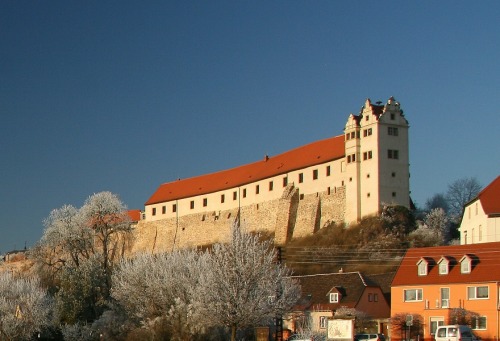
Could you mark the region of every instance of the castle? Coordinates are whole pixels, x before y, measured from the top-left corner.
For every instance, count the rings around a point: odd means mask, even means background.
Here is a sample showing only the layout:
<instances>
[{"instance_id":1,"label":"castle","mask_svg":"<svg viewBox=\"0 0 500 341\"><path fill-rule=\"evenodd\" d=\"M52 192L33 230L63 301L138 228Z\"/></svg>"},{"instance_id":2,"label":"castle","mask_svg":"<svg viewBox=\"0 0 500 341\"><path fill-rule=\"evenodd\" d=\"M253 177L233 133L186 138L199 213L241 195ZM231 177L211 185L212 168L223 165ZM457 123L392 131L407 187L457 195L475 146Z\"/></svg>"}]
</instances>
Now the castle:
<instances>
[{"instance_id":1,"label":"castle","mask_svg":"<svg viewBox=\"0 0 500 341\"><path fill-rule=\"evenodd\" d=\"M230 226L238 220L247 230L274 233L275 245L283 245L291 239L312 234L330 222L349 223L359 221L362 217L379 214L382 204L402 205L410 208L408 123L398 102L392 96L384 106L381 101L373 104L368 98L358 115L350 114L344 129L344 134L308 144L275 156L266 156L260 161L213 173L161 184L145 204L145 210L135 229L134 251L161 252L185 247L205 245L229 239Z\"/></svg>"}]
</instances>

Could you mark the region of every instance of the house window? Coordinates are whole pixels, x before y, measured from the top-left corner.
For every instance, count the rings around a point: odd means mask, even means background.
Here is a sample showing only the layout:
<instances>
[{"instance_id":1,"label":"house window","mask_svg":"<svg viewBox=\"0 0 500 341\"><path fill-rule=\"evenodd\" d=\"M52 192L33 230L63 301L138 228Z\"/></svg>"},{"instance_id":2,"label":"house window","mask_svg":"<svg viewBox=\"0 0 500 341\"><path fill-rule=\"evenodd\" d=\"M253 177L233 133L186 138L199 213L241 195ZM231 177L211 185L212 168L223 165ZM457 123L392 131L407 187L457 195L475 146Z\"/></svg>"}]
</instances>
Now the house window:
<instances>
[{"instance_id":1,"label":"house window","mask_svg":"<svg viewBox=\"0 0 500 341\"><path fill-rule=\"evenodd\" d=\"M329 298L329 302L332 303L338 303L339 301L339 294L337 293L330 293Z\"/></svg>"},{"instance_id":2,"label":"house window","mask_svg":"<svg viewBox=\"0 0 500 341\"><path fill-rule=\"evenodd\" d=\"M328 320L328 316L320 316L319 320L320 324L319 328L322 329L326 329L327 327Z\"/></svg>"},{"instance_id":3,"label":"house window","mask_svg":"<svg viewBox=\"0 0 500 341\"><path fill-rule=\"evenodd\" d=\"M155 216L156 214L156 208L152 208L152 215Z\"/></svg>"},{"instance_id":4,"label":"house window","mask_svg":"<svg viewBox=\"0 0 500 341\"><path fill-rule=\"evenodd\" d=\"M172 206L172 211L173 213L177 212L177 206L178 205L174 204Z\"/></svg>"},{"instance_id":5,"label":"house window","mask_svg":"<svg viewBox=\"0 0 500 341\"><path fill-rule=\"evenodd\" d=\"M399 159L399 151L397 150L393 150L389 149L388 152L388 158L391 159Z\"/></svg>"},{"instance_id":6,"label":"house window","mask_svg":"<svg viewBox=\"0 0 500 341\"><path fill-rule=\"evenodd\" d=\"M233 200L237 200L237 193L235 190L233 193Z\"/></svg>"},{"instance_id":7,"label":"house window","mask_svg":"<svg viewBox=\"0 0 500 341\"><path fill-rule=\"evenodd\" d=\"M422 301L423 297L423 290L421 289L406 289L408 290L404 290L404 301L407 302L413 302Z\"/></svg>"},{"instance_id":8,"label":"house window","mask_svg":"<svg viewBox=\"0 0 500 341\"><path fill-rule=\"evenodd\" d=\"M318 178L318 170L316 169L314 170L313 171L313 180L317 180Z\"/></svg>"},{"instance_id":9,"label":"house window","mask_svg":"<svg viewBox=\"0 0 500 341\"><path fill-rule=\"evenodd\" d=\"M283 187L286 187L288 184L288 178L287 177L283 177Z\"/></svg>"},{"instance_id":10,"label":"house window","mask_svg":"<svg viewBox=\"0 0 500 341\"><path fill-rule=\"evenodd\" d=\"M260 190L260 186L258 185L256 185L255 193L258 194L259 194Z\"/></svg>"},{"instance_id":11,"label":"house window","mask_svg":"<svg viewBox=\"0 0 500 341\"><path fill-rule=\"evenodd\" d=\"M162 214L166 214L166 206L162 206Z\"/></svg>"},{"instance_id":12,"label":"house window","mask_svg":"<svg viewBox=\"0 0 500 341\"><path fill-rule=\"evenodd\" d=\"M326 176L330 176L331 174L331 168L332 167L328 166L326 168Z\"/></svg>"},{"instance_id":13,"label":"house window","mask_svg":"<svg viewBox=\"0 0 500 341\"><path fill-rule=\"evenodd\" d=\"M424 260L422 260L417 263L418 268L418 275L421 276L426 276L427 274L428 269L428 265L426 261Z\"/></svg>"},{"instance_id":14,"label":"house window","mask_svg":"<svg viewBox=\"0 0 500 341\"><path fill-rule=\"evenodd\" d=\"M373 298L374 302L378 302L378 294L375 293L373 296Z\"/></svg>"},{"instance_id":15,"label":"house window","mask_svg":"<svg viewBox=\"0 0 500 341\"><path fill-rule=\"evenodd\" d=\"M441 308L449 308L450 292L450 288L440 288L441 302Z\"/></svg>"},{"instance_id":16,"label":"house window","mask_svg":"<svg viewBox=\"0 0 500 341\"><path fill-rule=\"evenodd\" d=\"M225 201L225 196L223 193L221 196L221 203L224 203Z\"/></svg>"},{"instance_id":17,"label":"house window","mask_svg":"<svg viewBox=\"0 0 500 341\"><path fill-rule=\"evenodd\" d=\"M244 188L243 191L243 198L246 198L247 192L246 188Z\"/></svg>"},{"instance_id":18,"label":"house window","mask_svg":"<svg viewBox=\"0 0 500 341\"><path fill-rule=\"evenodd\" d=\"M208 203L208 199L206 198L204 198L203 201L203 207L206 207Z\"/></svg>"},{"instance_id":19,"label":"house window","mask_svg":"<svg viewBox=\"0 0 500 341\"><path fill-rule=\"evenodd\" d=\"M448 262L446 261L441 261L439 264L439 273L440 275L444 275L448 274Z\"/></svg>"},{"instance_id":20,"label":"house window","mask_svg":"<svg viewBox=\"0 0 500 341\"><path fill-rule=\"evenodd\" d=\"M273 181L270 181L269 184L269 191L273 191Z\"/></svg>"},{"instance_id":21,"label":"house window","mask_svg":"<svg viewBox=\"0 0 500 341\"><path fill-rule=\"evenodd\" d=\"M471 261L469 257L464 256L460 262L461 264L461 273L470 273L471 271ZM467 241L467 234L465 233L465 241ZM466 232L468 231L464 231Z\"/></svg>"},{"instance_id":22,"label":"house window","mask_svg":"<svg viewBox=\"0 0 500 341\"><path fill-rule=\"evenodd\" d=\"M477 287L467 287L467 295L469 300L482 299L488 299L489 297L489 287L487 286L479 286Z\"/></svg>"},{"instance_id":23,"label":"house window","mask_svg":"<svg viewBox=\"0 0 500 341\"><path fill-rule=\"evenodd\" d=\"M373 301L373 298L371 293L369 293L368 296L368 301L371 302Z\"/></svg>"},{"instance_id":24,"label":"house window","mask_svg":"<svg viewBox=\"0 0 500 341\"><path fill-rule=\"evenodd\" d=\"M194 201L191 201L190 204L190 209L194 209L195 206Z\"/></svg>"},{"instance_id":25,"label":"house window","mask_svg":"<svg viewBox=\"0 0 500 341\"><path fill-rule=\"evenodd\" d=\"M480 316L472 319L472 329L477 330L486 330L487 328L487 317L485 316Z\"/></svg>"},{"instance_id":26,"label":"house window","mask_svg":"<svg viewBox=\"0 0 500 341\"><path fill-rule=\"evenodd\" d=\"M388 135L394 136L398 136L398 128L396 127L388 127Z\"/></svg>"},{"instance_id":27,"label":"house window","mask_svg":"<svg viewBox=\"0 0 500 341\"><path fill-rule=\"evenodd\" d=\"M299 183L303 183L303 173L299 173Z\"/></svg>"}]
</instances>

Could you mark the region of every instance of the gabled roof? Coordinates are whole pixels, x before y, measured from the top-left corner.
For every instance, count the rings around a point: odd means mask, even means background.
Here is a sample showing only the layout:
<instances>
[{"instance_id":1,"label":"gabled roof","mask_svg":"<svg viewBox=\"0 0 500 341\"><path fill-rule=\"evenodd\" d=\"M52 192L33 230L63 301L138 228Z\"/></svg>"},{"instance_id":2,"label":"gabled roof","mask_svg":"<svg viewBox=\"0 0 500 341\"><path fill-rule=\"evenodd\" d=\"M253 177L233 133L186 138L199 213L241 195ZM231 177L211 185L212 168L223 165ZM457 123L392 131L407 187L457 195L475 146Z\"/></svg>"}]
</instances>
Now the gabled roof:
<instances>
[{"instance_id":1,"label":"gabled roof","mask_svg":"<svg viewBox=\"0 0 500 341\"><path fill-rule=\"evenodd\" d=\"M310 309L333 310L343 306L347 307L354 308L357 304L366 287L371 286L375 286L367 282L361 273L357 272L349 272L347 273L334 273L298 276L292 276L300 281L302 290L302 294L298 304L304 310ZM329 303L329 292L340 292L340 299L338 303Z\"/></svg>"},{"instance_id":2,"label":"gabled roof","mask_svg":"<svg viewBox=\"0 0 500 341\"><path fill-rule=\"evenodd\" d=\"M158 188L145 204L148 205L190 197L214 192L226 189L233 188L278 175L299 169L323 163L341 158L345 156L344 139L344 135L338 136L314 142L283 153L272 157L265 157L263 160L226 170L162 184Z\"/></svg>"},{"instance_id":3,"label":"gabled roof","mask_svg":"<svg viewBox=\"0 0 500 341\"><path fill-rule=\"evenodd\" d=\"M479 199L484 210L485 214L489 215L500 214L500 175L496 179L487 186L478 194L477 199Z\"/></svg>"},{"instance_id":4,"label":"gabled roof","mask_svg":"<svg viewBox=\"0 0 500 341\"><path fill-rule=\"evenodd\" d=\"M500 272L496 271L500 263L500 242L488 243L421 248L416 248L408 249L404 257L392 282L392 286L398 286L461 283L500 281ZM427 275L419 277L416 262L423 257L427 259L431 258L436 263L444 256L449 262L449 273L440 276L438 266L429 267ZM462 275L459 262L466 254L472 261L472 268L470 273Z\"/></svg>"}]
</instances>

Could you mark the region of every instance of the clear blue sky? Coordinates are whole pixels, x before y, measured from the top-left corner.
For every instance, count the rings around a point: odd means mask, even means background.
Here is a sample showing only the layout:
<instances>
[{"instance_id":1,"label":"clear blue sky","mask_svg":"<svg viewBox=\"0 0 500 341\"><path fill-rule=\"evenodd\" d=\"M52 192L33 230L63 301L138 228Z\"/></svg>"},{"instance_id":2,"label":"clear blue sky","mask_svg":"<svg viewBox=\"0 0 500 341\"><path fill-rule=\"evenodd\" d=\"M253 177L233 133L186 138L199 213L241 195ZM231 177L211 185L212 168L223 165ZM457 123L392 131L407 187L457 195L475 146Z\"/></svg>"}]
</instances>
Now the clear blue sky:
<instances>
[{"instance_id":1,"label":"clear blue sky","mask_svg":"<svg viewBox=\"0 0 500 341\"><path fill-rule=\"evenodd\" d=\"M54 209L68 203L78 207L93 193L108 190L118 194L129 208L144 208L143 204L161 183L237 166L320 139L341 134L349 113L358 113L366 98L385 101L392 95L399 101L410 124L411 187L413 200L422 206L433 193L444 192L451 181L468 176L476 176L484 187L500 173L499 131L500 49L500 1L177 1L0 1L0 202L1 206L0 253L33 244L43 235L43 219Z\"/></svg>"}]
</instances>

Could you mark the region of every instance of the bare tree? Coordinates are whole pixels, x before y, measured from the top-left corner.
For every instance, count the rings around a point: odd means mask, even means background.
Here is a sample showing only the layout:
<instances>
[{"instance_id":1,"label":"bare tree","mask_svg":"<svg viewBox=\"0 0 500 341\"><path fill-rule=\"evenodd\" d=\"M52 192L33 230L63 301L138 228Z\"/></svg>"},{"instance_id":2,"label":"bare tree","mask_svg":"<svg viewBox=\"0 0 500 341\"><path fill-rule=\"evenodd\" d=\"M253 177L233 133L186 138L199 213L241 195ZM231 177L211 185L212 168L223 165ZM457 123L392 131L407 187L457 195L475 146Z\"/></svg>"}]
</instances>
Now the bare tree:
<instances>
[{"instance_id":1,"label":"bare tree","mask_svg":"<svg viewBox=\"0 0 500 341\"><path fill-rule=\"evenodd\" d=\"M430 198L426 200L425 207L425 211L429 212L434 209L439 208L441 208L447 213L449 209L448 201L445 195L441 193L439 193L434 195Z\"/></svg>"},{"instance_id":2,"label":"bare tree","mask_svg":"<svg viewBox=\"0 0 500 341\"><path fill-rule=\"evenodd\" d=\"M40 332L44 328L52 324L53 302L45 289L41 288L38 278L16 278L8 272L0 273L0 339L15 340L27 340L34 336L35 332Z\"/></svg>"},{"instance_id":3,"label":"bare tree","mask_svg":"<svg viewBox=\"0 0 500 341\"><path fill-rule=\"evenodd\" d=\"M208 325L222 325L228 327L231 332L231 340L235 340L237 331L241 328L266 322L277 315L282 315L290 309L300 296L300 287L296 280L289 277L290 272L286 267L276 263L276 255L270 242L259 242L259 236L246 233L236 226L232 226L230 243L215 245L208 259L207 268L201 275L199 294L202 300L201 308L203 317Z\"/></svg>"},{"instance_id":4,"label":"bare tree","mask_svg":"<svg viewBox=\"0 0 500 341\"><path fill-rule=\"evenodd\" d=\"M451 216L456 220L460 219L463 212L464 205L477 196L480 191L482 187L476 177L466 177L456 180L447 186L448 188L446 196L450 211Z\"/></svg>"}]
</instances>

